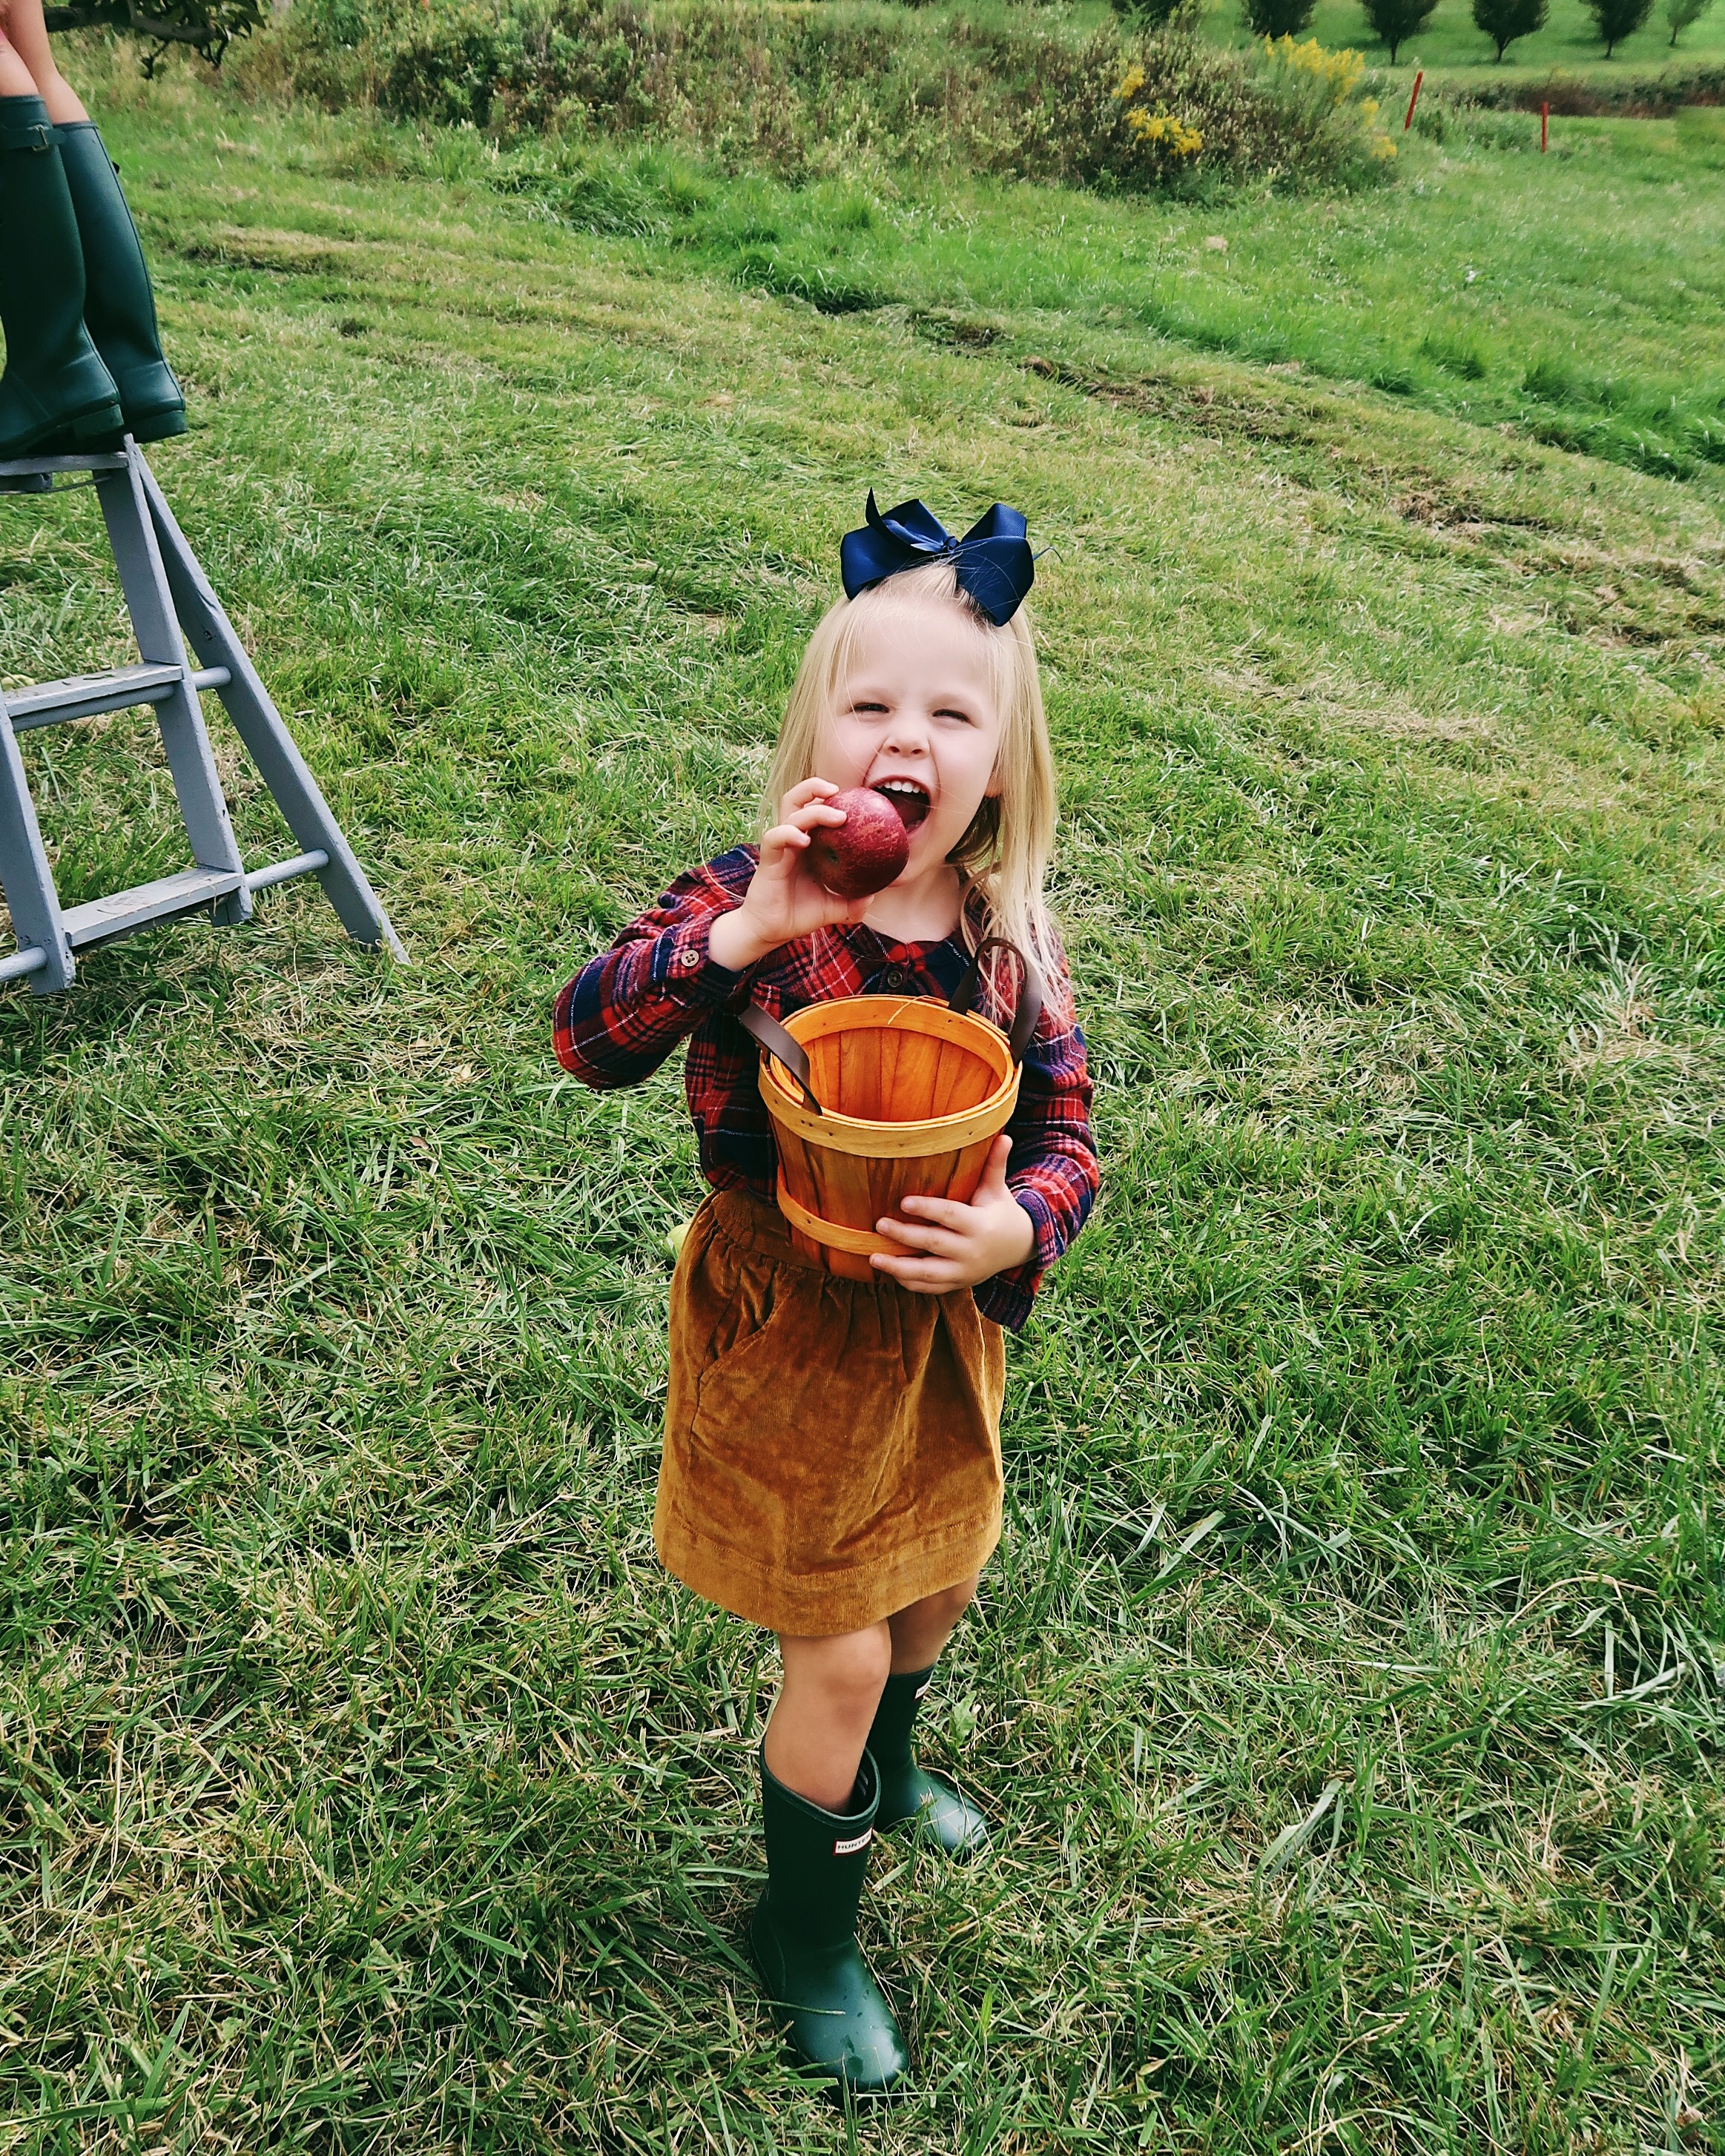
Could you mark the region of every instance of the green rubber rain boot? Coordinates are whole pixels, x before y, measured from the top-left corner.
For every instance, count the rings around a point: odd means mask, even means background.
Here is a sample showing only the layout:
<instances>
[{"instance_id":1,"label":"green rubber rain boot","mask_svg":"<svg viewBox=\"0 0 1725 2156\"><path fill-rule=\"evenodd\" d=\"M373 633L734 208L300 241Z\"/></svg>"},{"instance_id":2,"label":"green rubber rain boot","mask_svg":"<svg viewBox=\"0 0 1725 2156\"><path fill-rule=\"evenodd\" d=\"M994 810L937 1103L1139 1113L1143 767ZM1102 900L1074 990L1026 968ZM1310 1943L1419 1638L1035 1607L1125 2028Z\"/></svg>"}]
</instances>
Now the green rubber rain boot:
<instances>
[{"instance_id":1,"label":"green rubber rain boot","mask_svg":"<svg viewBox=\"0 0 1725 2156\"><path fill-rule=\"evenodd\" d=\"M801 2061L859 2095L886 2094L904 2077L910 2064L903 2031L856 1945L856 1921L878 1799L878 1774L865 1751L847 1813L828 1812L780 1784L765 1764L763 1749L760 1758L769 1881L749 1923L749 1945L776 2018Z\"/></svg>"},{"instance_id":2,"label":"green rubber rain boot","mask_svg":"<svg viewBox=\"0 0 1725 2156\"><path fill-rule=\"evenodd\" d=\"M919 1704L932 1682L933 1669L889 1676L867 1743L878 1766L881 1791L877 1824L884 1831L906 1825L955 1859L965 1860L979 1855L989 1844L987 1819L950 1784L924 1771L915 1761L910 1738Z\"/></svg>"},{"instance_id":3,"label":"green rubber rain boot","mask_svg":"<svg viewBox=\"0 0 1725 2156\"><path fill-rule=\"evenodd\" d=\"M152 291L136 226L120 187L118 177L94 121L60 124L55 130L83 247L86 282L85 319L94 342L117 384L126 429L140 443L184 433L187 424L183 392L162 356Z\"/></svg>"},{"instance_id":4,"label":"green rubber rain boot","mask_svg":"<svg viewBox=\"0 0 1725 2156\"><path fill-rule=\"evenodd\" d=\"M6 339L6 367L0 382L0 459L22 459L58 442L78 449L117 444L122 422L115 383L84 325L85 279L78 228L62 159L40 97L0 97L0 321Z\"/></svg>"}]
</instances>

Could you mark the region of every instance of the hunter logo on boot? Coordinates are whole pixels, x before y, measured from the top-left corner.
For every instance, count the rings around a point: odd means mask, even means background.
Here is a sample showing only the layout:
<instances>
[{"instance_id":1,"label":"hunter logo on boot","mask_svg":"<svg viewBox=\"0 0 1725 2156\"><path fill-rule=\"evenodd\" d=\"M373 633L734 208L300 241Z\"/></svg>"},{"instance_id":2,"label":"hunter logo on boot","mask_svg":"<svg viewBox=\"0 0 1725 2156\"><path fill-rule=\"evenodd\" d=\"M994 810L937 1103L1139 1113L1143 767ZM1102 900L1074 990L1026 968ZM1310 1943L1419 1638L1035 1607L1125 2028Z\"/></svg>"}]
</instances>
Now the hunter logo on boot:
<instances>
[{"instance_id":1,"label":"hunter logo on boot","mask_svg":"<svg viewBox=\"0 0 1725 2156\"><path fill-rule=\"evenodd\" d=\"M853 1838L838 1840L834 1842L833 1853L835 1856L852 1855L868 1846L872 1840L873 1831L872 1827Z\"/></svg>"}]
</instances>

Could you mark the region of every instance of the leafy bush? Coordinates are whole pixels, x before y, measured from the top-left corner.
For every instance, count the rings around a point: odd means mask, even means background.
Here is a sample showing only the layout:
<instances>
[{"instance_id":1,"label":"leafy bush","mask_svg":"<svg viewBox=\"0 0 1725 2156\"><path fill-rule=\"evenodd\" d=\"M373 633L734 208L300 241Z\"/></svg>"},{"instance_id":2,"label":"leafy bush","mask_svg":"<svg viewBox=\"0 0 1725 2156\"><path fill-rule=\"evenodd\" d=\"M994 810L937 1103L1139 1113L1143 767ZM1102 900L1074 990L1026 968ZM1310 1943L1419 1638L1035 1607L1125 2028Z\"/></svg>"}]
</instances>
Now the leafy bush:
<instances>
[{"instance_id":1,"label":"leafy bush","mask_svg":"<svg viewBox=\"0 0 1725 2156\"><path fill-rule=\"evenodd\" d=\"M172 44L189 45L213 65L219 65L231 42L250 34L268 19L260 0L155 0L154 5L139 6L136 0L71 0L71 4L45 6L44 17L49 32L89 28L100 28L131 33L150 42L143 60L144 74L152 76L157 61Z\"/></svg>"},{"instance_id":2,"label":"leafy bush","mask_svg":"<svg viewBox=\"0 0 1725 2156\"><path fill-rule=\"evenodd\" d=\"M495 135L626 136L696 146L726 167L761 166L796 179L918 163L1120 188L1192 187L1252 177L1303 184L1367 177L1392 151L1357 90L1358 55L1321 84L1310 46L1230 54L1198 39L1179 15L1159 34L1136 38L1110 20L1085 34L1017 15L981 23L955 15L935 19L895 8L759 6L744 0L511 0L489 8L463 0L428 12L411 5L363 63L372 95L396 116L484 127ZM325 86L337 72L305 27L293 75ZM353 0L313 0L326 10Z\"/></svg>"},{"instance_id":3,"label":"leafy bush","mask_svg":"<svg viewBox=\"0 0 1725 2156\"><path fill-rule=\"evenodd\" d=\"M1242 16L1248 28L1258 37L1274 38L1297 36L1309 27L1315 10L1315 0L1242 0Z\"/></svg>"},{"instance_id":4,"label":"leafy bush","mask_svg":"<svg viewBox=\"0 0 1725 2156\"><path fill-rule=\"evenodd\" d=\"M1509 44L1525 36L1534 34L1544 27L1547 18L1547 0L1471 0L1474 23L1494 42L1496 62L1501 63Z\"/></svg>"},{"instance_id":5,"label":"leafy bush","mask_svg":"<svg viewBox=\"0 0 1725 2156\"><path fill-rule=\"evenodd\" d=\"M1585 79L1554 73L1542 80L1511 80L1501 84L1482 81L1470 85L1465 92L1452 90L1446 94L1456 105L1537 112L1543 102L1553 116L1667 118L1686 105L1725 105L1725 62L1704 60L1666 69L1656 74ZM1419 114L1425 115L1428 100L1422 100Z\"/></svg>"},{"instance_id":6,"label":"leafy bush","mask_svg":"<svg viewBox=\"0 0 1725 2156\"><path fill-rule=\"evenodd\" d=\"M1143 33L1174 32L1194 35L1201 27L1205 10L1205 0L1110 0L1115 13L1135 29ZM1679 4L1693 4L1693 0L1679 0ZM1702 5L1708 4L1708 0L1700 0Z\"/></svg>"},{"instance_id":7,"label":"leafy bush","mask_svg":"<svg viewBox=\"0 0 1725 2156\"><path fill-rule=\"evenodd\" d=\"M1610 58L1615 44L1642 28L1651 13L1652 0L1585 0L1589 12L1594 17L1598 34L1604 44L1607 59Z\"/></svg>"},{"instance_id":8,"label":"leafy bush","mask_svg":"<svg viewBox=\"0 0 1725 2156\"><path fill-rule=\"evenodd\" d=\"M1362 0L1367 23L1377 38L1388 46L1391 66L1395 65L1400 45L1424 30L1435 8L1438 0Z\"/></svg>"},{"instance_id":9,"label":"leafy bush","mask_svg":"<svg viewBox=\"0 0 1725 2156\"><path fill-rule=\"evenodd\" d=\"M445 19L431 32L404 45L393 57L383 80L380 100L386 109L399 116L425 118L446 124L487 125L490 118L507 49L502 25L477 15Z\"/></svg>"},{"instance_id":10,"label":"leafy bush","mask_svg":"<svg viewBox=\"0 0 1725 2156\"><path fill-rule=\"evenodd\" d=\"M1379 106L1376 99L1355 97L1366 68L1362 55L1353 50L1326 51L1313 39L1297 44L1290 36L1265 42L1256 59L1258 77L1281 113L1300 115L1313 140L1328 134L1352 144L1357 155L1383 164L1398 155L1394 139L1376 125Z\"/></svg>"},{"instance_id":11,"label":"leafy bush","mask_svg":"<svg viewBox=\"0 0 1725 2156\"><path fill-rule=\"evenodd\" d=\"M1681 30L1690 27L1704 15L1712 3L1712 0L1666 0L1665 19L1671 31L1670 44L1674 49Z\"/></svg>"}]
</instances>

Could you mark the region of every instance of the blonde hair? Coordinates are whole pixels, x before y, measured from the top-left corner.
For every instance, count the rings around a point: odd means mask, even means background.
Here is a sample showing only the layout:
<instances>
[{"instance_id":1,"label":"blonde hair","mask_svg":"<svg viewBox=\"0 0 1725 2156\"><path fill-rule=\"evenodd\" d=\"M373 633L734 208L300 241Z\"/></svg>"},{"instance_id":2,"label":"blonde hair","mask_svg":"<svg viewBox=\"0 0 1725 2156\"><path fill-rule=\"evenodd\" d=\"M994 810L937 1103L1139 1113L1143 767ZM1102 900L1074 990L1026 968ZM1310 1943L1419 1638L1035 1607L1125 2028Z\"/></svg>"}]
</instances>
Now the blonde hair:
<instances>
[{"instance_id":1,"label":"blonde hair","mask_svg":"<svg viewBox=\"0 0 1725 2156\"><path fill-rule=\"evenodd\" d=\"M999 628L960 591L951 562L937 562L899 574L829 609L814 630L791 689L766 787L765 824L776 822L782 795L813 773L821 727L836 711L852 670L857 642L866 629L888 616L944 603L960 608L981 641L1002 729L994 773L999 793L984 799L966 832L947 858L961 878L961 935L971 950L986 937L998 936L1017 946L1038 965L1057 1011L1066 998L1065 964L1043 893L1057 821L1056 788L1032 626L1024 606ZM1003 973L990 961L985 967L996 1001L1016 971L1007 961Z\"/></svg>"}]
</instances>

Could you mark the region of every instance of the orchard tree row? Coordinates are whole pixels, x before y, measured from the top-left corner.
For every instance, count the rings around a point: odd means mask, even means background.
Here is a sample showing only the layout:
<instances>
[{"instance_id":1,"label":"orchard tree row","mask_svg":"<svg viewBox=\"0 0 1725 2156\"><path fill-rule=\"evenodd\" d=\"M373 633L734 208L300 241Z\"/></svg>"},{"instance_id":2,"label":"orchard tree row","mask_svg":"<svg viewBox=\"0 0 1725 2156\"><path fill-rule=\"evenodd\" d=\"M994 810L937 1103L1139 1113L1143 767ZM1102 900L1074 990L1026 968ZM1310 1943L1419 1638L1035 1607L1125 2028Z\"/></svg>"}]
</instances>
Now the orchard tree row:
<instances>
[{"instance_id":1,"label":"orchard tree row","mask_svg":"<svg viewBox=\"0 0 1725 2156\"><path fill-rule=\"evenodd\" d=\"M1474 23L1492 44L1499 63L1511 44L1544 28L1548 15L1548 0L1470 0ZM1402 46L1424 29L1435 10L1438 0L1360 0L1367 23L1394 65ZM1242 13L1248 27L1259 37L1299 36L1310 28L1316 0L1242 0ZM1609 59L1620 43L1642 28L1650 19L1655 0L1584 0ZM1146 28L1161 28L1179 25L1195 29L1204 12L1202 0L1114 0L1118 11ZM1713 0L1665 0L1664 14L1671 44L1708 10Z\"/></svg>"}]
</instances>

